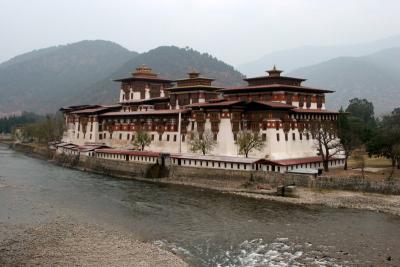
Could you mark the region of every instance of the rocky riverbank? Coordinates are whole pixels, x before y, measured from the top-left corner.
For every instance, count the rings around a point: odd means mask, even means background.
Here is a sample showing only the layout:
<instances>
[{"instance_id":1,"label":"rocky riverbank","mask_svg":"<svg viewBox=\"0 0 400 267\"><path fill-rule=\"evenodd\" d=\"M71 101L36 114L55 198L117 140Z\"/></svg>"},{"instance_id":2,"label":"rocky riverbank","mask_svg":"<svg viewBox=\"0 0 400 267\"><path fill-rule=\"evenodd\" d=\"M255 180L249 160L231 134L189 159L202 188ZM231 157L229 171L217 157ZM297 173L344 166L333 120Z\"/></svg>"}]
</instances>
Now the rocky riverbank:
<instances>
[{"instance_id":1,"label":"rocky riverbank","mask_svg":"<svg viewBox=\"0 0 400 267\"><path fill-rule=\"evenodd\" d=\"M8 200L2 204L7 205L0 214L0 266L133 266L188 266L185 262L177 256L150 243L139 241L138 238L126 232L119 232L109 227L100 226L95 222L87 222L77 217L65 216L62 211L57 210L50 204L39 203L26 198L25 194L31 190L29 185L18 186L11 181L1 178L3 174L0 170L0 194ZM31 149L25 146L23 152L36 157L45 158L47 153L45 149ZM7 196L16 190L16 195ZM35 151L40 151L39 156Z\"/></svg>"},{"instance_id":2,"label":"rocky riverbank","mask_svg":"<svg viewBox=\"0 0 400 267\"><path fill-rule=\"evenodd\" d=\"M321 205L334 208L345 208L360 209L386 213L400 216L400 195L393 195L337 190L320 190L311 188L297 187L297 197L282 197L276 195L276 189L264 184L254 184L249 188L248 183L244 184L238 181L227 181L204 179L196 179L188 178L177 180L168 179L160 179L159 182L180 185L197 187L214 190L239 196L252 198L297 205Z\"/></svg>"},{"instance_id":3,"label":"rocky riverbank","mask_svg":"<svg viewBox=\"0 0 400 267\"><path fill-rule=\"evenodd\" d=\"M0 224L1 231L7 231L8 238L0 240L0 266L7 266L121 266L188 266L181 259L169 252L162 250L154 245L137 241L132 237L115 232L105 230L93 225L86 225L58 219L58 220L23 230L19 227L14 225Z\"/></svg>"}]
</instances>

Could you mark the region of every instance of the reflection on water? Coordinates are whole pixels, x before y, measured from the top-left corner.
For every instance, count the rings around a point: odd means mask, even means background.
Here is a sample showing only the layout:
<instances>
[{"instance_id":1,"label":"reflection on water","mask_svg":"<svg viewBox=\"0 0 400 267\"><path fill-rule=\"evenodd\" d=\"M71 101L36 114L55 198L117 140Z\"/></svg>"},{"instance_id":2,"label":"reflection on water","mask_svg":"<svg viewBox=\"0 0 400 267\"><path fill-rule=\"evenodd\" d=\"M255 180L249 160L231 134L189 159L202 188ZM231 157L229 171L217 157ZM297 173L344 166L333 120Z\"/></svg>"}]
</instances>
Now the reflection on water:
<instances>
[{"instance_id":1,"label":"reflection on water","mask_svg":"<svg viewBox=\"0 0 400 267\"><path fill-rule=\"evenodd\" d=\"M372 265L393 264L400 253L400 220L395 217L363 211L347 210L339 210L317 207L299 207L243 198L197 189L175 186L159 185L126 180L120 180L103 176L66 169L16 153L0 145L0 184L7 184L7 187L0 187L0 219L18 223L31 222L39 222L60 214L86 222L99 224L119 231L133 233L140 239L151 242L176 253L193 265L200 266L315 266ZM390 263L386 260L389 255L393 259Z\"/></svg>"}]
</instances>

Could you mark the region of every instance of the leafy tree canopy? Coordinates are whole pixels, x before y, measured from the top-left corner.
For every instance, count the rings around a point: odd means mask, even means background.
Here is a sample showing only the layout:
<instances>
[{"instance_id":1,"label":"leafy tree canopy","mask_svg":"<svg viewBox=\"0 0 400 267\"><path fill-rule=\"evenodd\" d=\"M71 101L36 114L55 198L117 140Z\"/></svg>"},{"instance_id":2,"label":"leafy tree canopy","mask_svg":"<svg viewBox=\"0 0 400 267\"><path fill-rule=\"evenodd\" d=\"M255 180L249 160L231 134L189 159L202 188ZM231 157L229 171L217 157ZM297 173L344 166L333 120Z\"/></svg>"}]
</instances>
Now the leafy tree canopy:
<instances>
[{"instance_id":1,"label":"leafy tree canopy","mask_svg":"<svg viewBox=\"0 0 400 267\"><path fill-rule=\"evenodd\" d=\"M149 134L147 132L143 131L138 131L136 134L135 139L133 143L134 146L141 151L144 151L145 147L150 145L151 143L151 138Z\"/></svg>"},{"instance_id":2,"label":"leafy tree canopy","mask_svg":"<svg viewBox=\"0 0 400 267\"><path fill-rule=\"evenodd\" d=\"M371 126L375 124L374 111L374 107L373 103L365 99L354 98L349 101L350 102L346 110L351 116L359 119L365 123L369 124Z\"/></svg>"}]
</instances>

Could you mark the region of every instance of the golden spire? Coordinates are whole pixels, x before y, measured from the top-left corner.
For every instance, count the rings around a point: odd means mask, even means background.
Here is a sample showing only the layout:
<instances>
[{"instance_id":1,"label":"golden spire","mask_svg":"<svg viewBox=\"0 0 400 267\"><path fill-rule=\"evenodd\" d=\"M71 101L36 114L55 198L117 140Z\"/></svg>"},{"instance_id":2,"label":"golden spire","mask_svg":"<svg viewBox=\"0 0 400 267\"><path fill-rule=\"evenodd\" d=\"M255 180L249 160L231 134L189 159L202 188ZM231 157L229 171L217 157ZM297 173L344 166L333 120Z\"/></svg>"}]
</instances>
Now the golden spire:
<instances>
[{"instance_id":1,"label":"golden spire","mask_svg":"<svg viewBox=\"0 0 400 267\"><path fill-rule=\"evenodd\" d=\"M190 72L188 72L189 78L195 78L199 77L200 73L193 67L192 67Z\"/></svg>"},{"instance_id":2,"label":"golden spire","mask_svg":"<svg viewBox=\"0 0 400 267\"><path fill-rule=\"evenodd\" d=\"M277 69L275 64L274 63L273 68L272 70L268 70L267 73L268 73L270 77L279 77L280 75L283 71Z\"/></svg>"},{"instance_id":3,"label":"golden spire","mask_svg":"<svg viewBox=\"0 0 400 267\"><path fill-rule=\"evenodd\" d=\"M137 67L135 72L131 74L134 76L140 75L144 76L142 75L149 76L158 76L154 73L153 73L152 69L146 65L145 64L141 64L141 65Z\"/></svg>"}]
</instances>

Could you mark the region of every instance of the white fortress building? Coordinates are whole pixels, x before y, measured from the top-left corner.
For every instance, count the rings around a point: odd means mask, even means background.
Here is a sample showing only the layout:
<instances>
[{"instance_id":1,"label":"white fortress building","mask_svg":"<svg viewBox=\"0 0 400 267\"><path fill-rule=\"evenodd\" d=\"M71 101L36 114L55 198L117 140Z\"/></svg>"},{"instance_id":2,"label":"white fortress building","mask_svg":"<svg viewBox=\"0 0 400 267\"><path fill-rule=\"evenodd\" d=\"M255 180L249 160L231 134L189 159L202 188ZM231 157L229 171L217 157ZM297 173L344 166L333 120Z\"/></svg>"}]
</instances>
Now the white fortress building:
<instances>
[{"instance_id":1,"label":"white fortress building","mask_svg":"<svg viewBox=\"0 0 400 267\"><path fill-rule=\"evenodd\" d=\"M282 76L282 72L274 67L263 76L244 79L248 85L229 88L216 87L212 85L213 79L203 77L195 71L188 73L188 77L175 81L160 77L148 67L143 65L137 68L131 76L115 80L120 83L119 103L112 105L87 105L66 107L61 109L65 116L66 130L62 141L77 148L98 145L108 146L113 149L97 149L97 156L107 158L110 153L125 155L124 159L135 158L132 144L137 131L146 131L151 138L151 144L146 149L147 153L167 153L173 155L173 163L181 165L198 166L195 160L209 161L211 166L231 168L230 163L240 162L251 165L240 169L262 169L281 172L300 169L321 167L322 158L317 154L316 141L308 130L314 121L327 121L335 126L338 116L338 112L325 109L325 94L333 91L302 86L304 79ZM235 141L240 131L249 131L259 134L266 145L261 151L251 151L248 159L239 154ZM216 145L207 157L190 153L189 141L193 134L201 134L207 131L212 132ZM343 164L342 158L332 158L331 167ZM137 154L145 155L144 151Z\"/></svg>"}]
</instances>

